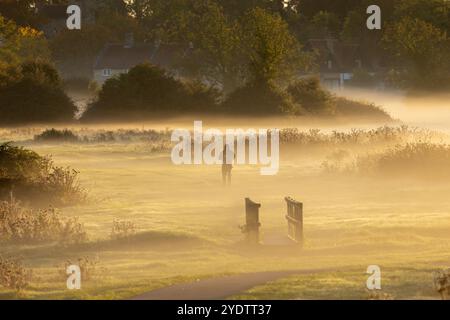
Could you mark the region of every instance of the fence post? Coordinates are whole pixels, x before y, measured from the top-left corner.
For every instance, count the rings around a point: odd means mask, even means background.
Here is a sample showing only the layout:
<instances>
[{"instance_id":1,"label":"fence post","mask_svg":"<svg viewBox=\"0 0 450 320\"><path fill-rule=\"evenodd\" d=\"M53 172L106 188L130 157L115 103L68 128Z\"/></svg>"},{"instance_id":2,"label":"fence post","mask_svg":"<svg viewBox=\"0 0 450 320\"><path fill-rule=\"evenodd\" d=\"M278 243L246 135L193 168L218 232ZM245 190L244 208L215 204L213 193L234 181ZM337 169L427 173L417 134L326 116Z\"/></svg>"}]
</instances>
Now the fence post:
<instances>
[{"instance_id":1,"label":"fence post","mask_svg":"<svg viewBox=\"0 0 450 320\"><path fill-rule=\"evenodd\" d=\"M259 244L260 240L259 229L261 225L259 219L259 209L262 205L254 202L248 198L245 199L246 221L246 225L241 227L242 232L246 234L246 241L251 244Z\"/></svg>"},{"instance_id":2,"label":"fence post","mask_svg":"<svg viewBox=\"0 0 450 320\"><path fill-rule=\"evenodd\" d=\"M287 204L287 211L286 218L288 222L288 236L289 238L302 246L304 242L303 223L303 203L296 201L290 197L286 197L285 200Z\"/></svg>"}]
</instances>

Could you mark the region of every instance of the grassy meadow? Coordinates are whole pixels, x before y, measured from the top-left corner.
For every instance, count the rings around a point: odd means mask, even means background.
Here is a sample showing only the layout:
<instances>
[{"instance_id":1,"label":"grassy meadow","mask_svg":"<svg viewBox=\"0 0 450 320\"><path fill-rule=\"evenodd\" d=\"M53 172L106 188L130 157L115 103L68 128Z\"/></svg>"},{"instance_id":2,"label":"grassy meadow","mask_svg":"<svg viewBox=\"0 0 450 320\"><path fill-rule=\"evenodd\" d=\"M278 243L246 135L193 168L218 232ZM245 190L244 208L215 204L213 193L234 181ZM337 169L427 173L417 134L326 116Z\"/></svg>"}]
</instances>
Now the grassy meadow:
<instances>
[{"instance_id":1,"label":"grassy meadow","mask_svg":"<svg viewBox=\"0 0 450 320\"><path fill-rule=\"evenodd\" d=\"M33 271L27 288L20 292L0 287L0 299L127 299L147 291L177 283L230 274L279 270L314 270L312 274L293 276L263 285L229 298L236 299L368 299L365 271L368 265L379 265L382 270L382 297L400 299L440 299L433 287L432 272L450 266L450 182L446 179L437 179L435 175L415 176L408 172L390 177L379 172L380 168L372 165L361 169L365 162L357 160L385 153L397 146L418 143L446 145L448 137L445 133L391 125L387 127L373 126L358 130L344 128L334 131L326 127L319 130L306 129L299 125L297 129L285 130L282 136L280 173L274 176L261 176L257 166L234 166L232 187L222 187L220 166L174 166L170 159L170 136L164 128L192 127L192 122L175 122L153 125L67 127L81 137L81 141L44 141L34 138L46 127L6 129L0 130L0 142L11 141L43 155L51 155L55 165L77 169L80 185L88 191L88 202L59 209L64 217L78 217L87 234L87 241L79 244L3 242L0 246L0 255L20 260L24 267ZM303 251L286 240L287 229L284 196L290 196L304 203L305 235L306 241ZM256 248L245 246L239 226L244 224L244 200L246 196L262 204L260 214L263 245ZM77 262L84 265L85 276L82 280L82 291L66 290L65 264ZM112 236L113 225L119 221L130 223L133 230L125 239ZM438 161L437 176L444 176L450 169ZM405 167L409 170L421 170L421 162ZM145 128L155 128L159 133L147 132ZM427 154L429 160L432 165L434 154ZM293 123L282 123L291 129Z\"/></svg>"}]
</instances>

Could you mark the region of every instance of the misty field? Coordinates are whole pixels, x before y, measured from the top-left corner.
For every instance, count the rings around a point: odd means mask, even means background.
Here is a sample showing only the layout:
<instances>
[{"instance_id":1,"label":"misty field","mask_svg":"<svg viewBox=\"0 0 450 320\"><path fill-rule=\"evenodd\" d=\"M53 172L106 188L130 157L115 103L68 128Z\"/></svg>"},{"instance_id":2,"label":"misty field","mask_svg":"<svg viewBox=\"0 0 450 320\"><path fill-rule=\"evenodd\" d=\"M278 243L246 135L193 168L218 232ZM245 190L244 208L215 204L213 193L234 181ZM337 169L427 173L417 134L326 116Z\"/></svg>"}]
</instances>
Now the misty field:
<instances>
[{"instance_id":1,"label":"misty field","mask_svg":"<svg viewBox=\"0 0 450 320\"><path fill-rule=\"evenodd\" d=\"M220 166L175 166L171 163L165 128L173 128L179 124L158 125L159 135L138 126L121 129L109 127L69 128L78 135L87 137L78 141L43 141L36 137L45 128L5 129L1 132L1 141L13 140L41 155L51 155L54 162L60 166L75 168L79 173L79 183L87 190L89 199L85 204L59 209L65 218L77 217L86 229L87 241L78 244L45 243L33 244L1 243L0 256L17 258L32 274L28 287L19 293L0 287L0 298L28 298L37 299L60 298L107 299L130 298L144 292L176 283L231 274L279 270L315 270L311 275L293 276L263 285L230 298L304 299L331 298L368 299L365 271L368 265L378 265L382 268L383 294L396 299L440 298L433 288L433 271L450 265L450 181L432 176L411 176L409 172L391 177L376 170L360 171L364 159L391 152L398 146L418 143L446 145L446 133L398 126L369 128L353 131L348 128L340 133L329 129L315 130L294 129L286 130L282 144L280 172L274 176L260 176L258 166L238 166L234 168L232 187L222 187ZM302 250L286 241L285 196L290 196L304 203L306 244ZM244 224L244 200L247 196L261 204L262 246L257 248L245 246L239 226ZM84 266L85 277L80 291L66 290L65 266L69 263L78 263ZM444 175L450 171L445 165L433 168ZM406 170L420 170L420 164ZM191 123L185 122L184 127L190 128Z\"/></svg>"}]
</instances>

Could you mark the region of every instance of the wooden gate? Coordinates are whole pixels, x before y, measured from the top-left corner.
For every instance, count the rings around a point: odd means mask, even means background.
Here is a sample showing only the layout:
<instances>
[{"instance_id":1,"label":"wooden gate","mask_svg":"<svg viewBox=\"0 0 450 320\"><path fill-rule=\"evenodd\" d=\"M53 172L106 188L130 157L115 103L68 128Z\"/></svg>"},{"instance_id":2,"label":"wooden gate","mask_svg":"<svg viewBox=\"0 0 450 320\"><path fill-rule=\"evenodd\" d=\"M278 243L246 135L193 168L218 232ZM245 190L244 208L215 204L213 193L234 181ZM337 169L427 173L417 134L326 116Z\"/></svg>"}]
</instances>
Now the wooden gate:
<instances>
[{"instance_id":1,"label":"wooden gate","mask_svg":"<svg viewBox=\"0 0 450 320\"><path fill-rule=\"evenodd\" d=\"M303 231L303 203L296 201L289 197L285 198L287 205L287 213L286 218L288 222L288 237L292 240L302 245L304 240Z\"/></svg>"},{"instance_id":2,"label":"wooden gate","mask_svg":"<svg viewBox=\"0 0 450 320\"><path fill-rule=\"evenodd\" d=\"M262 205L252 201L248 198L245 199L246 217L246 225L241 227L241 229L246 235L246 239L248 243L254 244L258 244L260 240L259 233L259 229L261 225L259 221L259 209Z\"/></svg>"}]
</instances>

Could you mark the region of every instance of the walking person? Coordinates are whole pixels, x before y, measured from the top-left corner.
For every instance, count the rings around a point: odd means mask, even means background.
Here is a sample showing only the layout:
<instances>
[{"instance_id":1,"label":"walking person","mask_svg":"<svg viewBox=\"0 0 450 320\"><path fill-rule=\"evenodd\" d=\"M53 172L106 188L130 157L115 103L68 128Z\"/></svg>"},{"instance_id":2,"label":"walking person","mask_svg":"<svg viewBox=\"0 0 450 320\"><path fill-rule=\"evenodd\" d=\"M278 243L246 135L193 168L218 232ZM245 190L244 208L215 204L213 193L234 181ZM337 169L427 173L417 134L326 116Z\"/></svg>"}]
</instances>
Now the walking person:
<instances>
[{"instance_id":1,"label":"walking person","mask_svg":"<svg viewBox=\"0 0 450 320\"><path fill-rule=\"evenodd\" d=\"M223 185L231 185L231 174L233 167L234 156L228 145L225 145L223 150L222 157L222 177Z\"/></svg>"}]
</instances>

